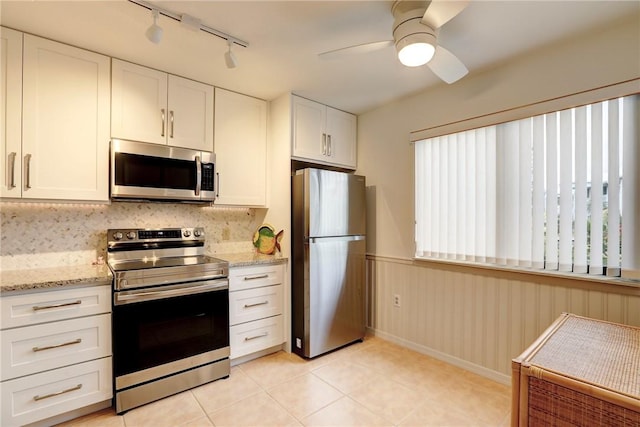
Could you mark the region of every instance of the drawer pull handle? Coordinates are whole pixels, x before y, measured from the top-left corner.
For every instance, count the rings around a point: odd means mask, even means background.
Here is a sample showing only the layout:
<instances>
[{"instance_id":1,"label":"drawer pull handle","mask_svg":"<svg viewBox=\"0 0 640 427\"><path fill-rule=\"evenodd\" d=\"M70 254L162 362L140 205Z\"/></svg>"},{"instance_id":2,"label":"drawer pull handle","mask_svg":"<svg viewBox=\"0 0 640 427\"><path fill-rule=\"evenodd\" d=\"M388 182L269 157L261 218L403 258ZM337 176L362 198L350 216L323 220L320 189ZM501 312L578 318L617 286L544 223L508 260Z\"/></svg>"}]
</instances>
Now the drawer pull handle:
<instances>
[{"instance_id":1,"label":"drawer pull handle","mask_svg":"<svg viewBox=\"0 0 640 427\"><path fill-rule=\"evenodd\" d=\"M250 304L246 304L245 303L244 308L248 308L257 306L264 305L268 304L268 301L264 301L262 302Z\"/></svg>"},{"instance_id":2,"label":"drawer pull handle","mask_svg":"<svg viewBox=\"0 0 640 427\"><path fill-rule=\"evenodd\" d=\"M57 308L74 305L78 305L82 303L82 301L80 300L76 300L76 301L64 303L48 305L46 306L34 306L32 307L34 311L50 309Z\"/></svg>"},{"instance_id":3,"label":"drawer pull handle","mask_svg":"<svg viewBox=\"0 0 640 427\"><path fill-rule=\"evenodd\" d=\"M53 397L70 392L78 390L82 388L82 384L79 384L75 386L61 391L48 394L43 396L37 395L33 397L34 401L38 401L49 398Z\"/></svg>"},{"instance_id":4,"label":"drawer pull handle","mask_svg":"<svg viewBox=\"0 0 640 427\"><path fill-rule=\"evenodd\" d=\"M245 337L245 339L243 340L248 341L253 340L259 338L265 337L269 335L268 334L266 331L265 333L258 335L257 335L250 337Z\"/></svg>"},{"instance_id":5,"label":"drawer pull handle","mask_svg":"<svg viewBox=\"0 0 640 427\"><path fill-rule=\"evenodd\" d=\"M67 342L55 345L48 346L42 347L34 347L32 348L33 352L43 351L44 350L53 349L70 345L77 344L81 343L83 339L79 338L72 341Z\"/></svg>"},{"instance_id":6,"label":"drawer pull handle","mask_svg":"<svg viewBox=\"0 0 640 427\"><path fill-rule=\"evenodd\" d=\"M267 274L261 274L263 275L253 276L245 276L244 279L246 281L260 279L268 278L270 276Z\"/></svg>"}]
</instances>

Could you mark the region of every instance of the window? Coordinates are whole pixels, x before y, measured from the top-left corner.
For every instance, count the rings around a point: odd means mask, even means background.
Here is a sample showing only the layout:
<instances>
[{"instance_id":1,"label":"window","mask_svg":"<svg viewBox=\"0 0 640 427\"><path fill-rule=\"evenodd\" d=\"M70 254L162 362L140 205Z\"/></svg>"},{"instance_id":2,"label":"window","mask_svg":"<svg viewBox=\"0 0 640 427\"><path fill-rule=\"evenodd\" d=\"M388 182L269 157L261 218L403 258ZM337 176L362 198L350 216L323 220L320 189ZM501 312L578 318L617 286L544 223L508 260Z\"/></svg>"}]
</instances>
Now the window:
<instances>
[{"instance_id":1,"label":"window","mask_svg":"<svg viewBox=\"0 0 640 427\"><path fill-rule=\"evenodd\" d=\"M416 258L451 259L599 275L605 274L640 279L640 187L639 94L419 141L415 145L415 172Z\"/></svg>"}]
</instances>

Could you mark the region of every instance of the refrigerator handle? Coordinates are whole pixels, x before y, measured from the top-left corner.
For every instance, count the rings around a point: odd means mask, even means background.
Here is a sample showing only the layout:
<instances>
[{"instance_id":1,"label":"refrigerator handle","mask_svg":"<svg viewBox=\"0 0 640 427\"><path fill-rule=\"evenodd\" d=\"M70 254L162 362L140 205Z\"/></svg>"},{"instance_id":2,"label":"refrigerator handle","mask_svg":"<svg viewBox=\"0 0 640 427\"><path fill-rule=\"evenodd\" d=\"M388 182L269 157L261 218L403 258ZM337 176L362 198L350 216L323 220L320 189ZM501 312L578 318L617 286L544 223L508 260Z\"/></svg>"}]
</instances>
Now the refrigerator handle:
<instances>
[{"instance_id":1,"label":"refrigerator handle","mask_svg":"<svg viewBox=\"0 0 640 427\"><path fill-rule=\"evenodd\" d=\"M351 235L347 236L342 236L320 237L313 237L305 238L305 243L316 243L324 241L328 242L335 241L358 241L365 240L366 236L364 235Z\"/></svg>"}]
</instances>

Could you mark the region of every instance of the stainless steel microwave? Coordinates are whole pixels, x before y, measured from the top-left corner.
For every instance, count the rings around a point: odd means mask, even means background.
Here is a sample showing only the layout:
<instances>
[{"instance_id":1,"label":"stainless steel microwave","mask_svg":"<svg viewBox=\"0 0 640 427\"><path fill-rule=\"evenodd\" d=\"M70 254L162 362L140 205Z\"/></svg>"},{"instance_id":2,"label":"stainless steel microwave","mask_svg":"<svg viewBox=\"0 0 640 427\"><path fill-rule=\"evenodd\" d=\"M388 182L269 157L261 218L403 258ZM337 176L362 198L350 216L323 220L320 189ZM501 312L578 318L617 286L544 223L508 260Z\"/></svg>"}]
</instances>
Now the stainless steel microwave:
<instances>
[{"instance_id":1,"label":"stainless steel microwave","mask_svg":"<svg viewBox=\"0 0 640 427\"><path fill-rule=\"evenodd\" d=\"M192 202L213 202L215 198L215 154L208 152L126 140L112 139L111 144L110 169L111 198L116 200L123 199L153 200Z\"/></svg>"}]
</instances>

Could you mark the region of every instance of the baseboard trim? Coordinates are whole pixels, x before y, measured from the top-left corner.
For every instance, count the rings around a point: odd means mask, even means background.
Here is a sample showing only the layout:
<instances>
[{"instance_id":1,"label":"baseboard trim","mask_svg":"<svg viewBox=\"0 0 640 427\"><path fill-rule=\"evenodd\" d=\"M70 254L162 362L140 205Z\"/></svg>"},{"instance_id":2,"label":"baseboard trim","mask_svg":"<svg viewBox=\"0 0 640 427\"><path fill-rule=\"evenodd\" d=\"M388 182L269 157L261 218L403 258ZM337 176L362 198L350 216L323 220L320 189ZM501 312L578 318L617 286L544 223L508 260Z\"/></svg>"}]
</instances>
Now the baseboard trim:
<instances>
[{"instance_id":1,"label":"baseboard trim","mask_svg":"<svg viewBox=\"0 0 640 427\"><path fill-rule=\"evenodd\" d=\"M262 350L243 356L238 357L230 360L231 367L239 365L258 358L277 352L282 350L286 351L283 344L281 344Z\"/></svg>"},{"instance_id":2,"label":"baseboard trim","mask_svg":"<svg viewBox=\"0 0 640 427\"><path fill-rule=\"evenodd\" d=\"M428 347L396 336L383 331L377 330L373 328L367 328L368 333L394 343L442 361L482 376L505 385L511 385L511 377L484 367L447 354Z\"/></svg>"},{"instance_id":3,"label":"baseboard trim","mask_svg":"<svg viewBox=\"0 0 640 427\"><path fill-rule=\"evenodd\" d=\"M108 408L112 406L112 399L89 405L85 407L74 410L42 420L34 422L25 426L26 427L48 427L68 421Z\"/></svg>"}]
</instances>

